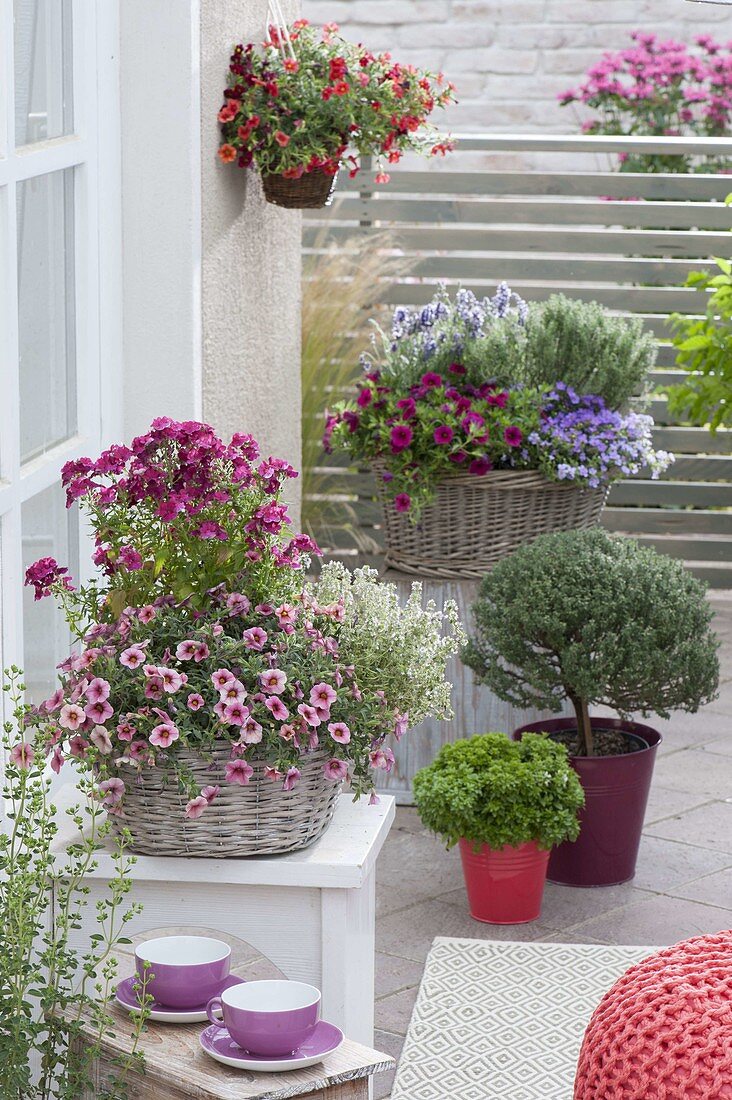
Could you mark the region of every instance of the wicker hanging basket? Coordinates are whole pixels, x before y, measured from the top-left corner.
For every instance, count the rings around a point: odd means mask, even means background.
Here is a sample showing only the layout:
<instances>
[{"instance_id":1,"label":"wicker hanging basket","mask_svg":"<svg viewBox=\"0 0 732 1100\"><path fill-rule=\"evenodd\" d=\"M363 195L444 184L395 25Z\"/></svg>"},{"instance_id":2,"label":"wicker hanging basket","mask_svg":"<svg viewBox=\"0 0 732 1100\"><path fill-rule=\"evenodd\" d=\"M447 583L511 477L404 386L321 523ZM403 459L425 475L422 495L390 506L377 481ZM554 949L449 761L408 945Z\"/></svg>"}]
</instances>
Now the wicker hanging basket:
<instances>
[{"instance_id":1,"label":"wicker hanging basket","mask_svg":"<svg viewBox=\"0 0 732 1100\"><path fill-rule=\"evenodd\" d=\"M310 209L330 206L336 186L337 174L332 175L316 169L296 179L289 178L273 173L263 174L261 178L265 197L268 202L283 207L293 209Z\"/></svg>"},{"instance_id":2,"label":"wicker hanging basket","mask_svg":"<svg viewBox=\"0 0 732 1100\"><path fill-rule=\"evenodd\" d=\"M546 533L593 526L599 520L608 492L607 487L595 489L550 481L537 471L496 470L483 475L455 474L440 483L433 502L424 508L417 523L412 523L406 514L396 512L381 476L386 469L382 464L373 463L383 511L386 548L385 565L402 571L429 577L479 579L499 561L524 544Z\"/></svg>"},{"instance_id":3,"label":"wicker hanging basket","mask_svg":"<svg viewBox=\"0 0 732 1100\"><path fill-rule=\"evenodd\" d=\"M176 755L181 764L189 769L200 786L220 784L220 793L199 819L185 818L186 795L179 791L176 777L172 770L161 767L145 770L132 780L129 771L120 774L126 785L123 803L124 817L110 817L113 830L128 829L133 836L132 851L144 855L225 858L278 854L305 848L318 839L329 825L340 793L340 785L326 780L322 770L329 756L322 748L302 757L298 765L302 776L293 791L283 791L281 782L274 782L264 776L265 761L249 760L255 770L248 785L227 784L224 777L224 768L231 755L231 743L221 740L205 758L189 750L182 750Z\"/></svg>"}]
</instances>

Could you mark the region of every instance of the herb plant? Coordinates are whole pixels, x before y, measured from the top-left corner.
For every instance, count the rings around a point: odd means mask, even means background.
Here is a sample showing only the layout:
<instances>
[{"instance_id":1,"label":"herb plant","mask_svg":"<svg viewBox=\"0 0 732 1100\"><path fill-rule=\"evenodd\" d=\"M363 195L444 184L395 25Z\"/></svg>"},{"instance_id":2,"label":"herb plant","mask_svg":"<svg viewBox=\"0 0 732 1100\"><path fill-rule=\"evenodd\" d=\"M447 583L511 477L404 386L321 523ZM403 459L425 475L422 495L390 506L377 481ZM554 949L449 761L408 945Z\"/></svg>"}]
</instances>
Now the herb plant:
<instances>
[{"instance_id":1,"label":"herb plant","mask_svg":"<svg viewBox=\"0 0 732 1100\"><path fill-rule=\"evenodd\" d=\"M526 733L520 741L513 741L501 733L489 733L444 745L433 762L418 772L414 779L414 796L419 814L426 827L443 837L449 848L464 837L477 848L484 844L495 850L508 846L516 847L534 840L541 848L548 849L566 840L575 840L579 832L578 812L584 803L584 795L578 778L568 761L566 749L541 735Z\"/></svg>"},{"instance_id":2,"label":"herb plant","mask_svg":"<svg viewBox=\"0 0 732 1100\"><path fill-rule=\"evenodd\" d=\"M95 867L95 852L109 832L103 800L91 778L82 776L79 781L80 802L65 811L79 832L79 840L66 849L63 874L53 875L54 845L59 829L46 762L47 744L27 725L28 709L21 701L24 688L18 668L7 670L5 683L14 717L4 723L2 745L7 755L2 794L8 822L0 834L0 925L3 939L0 954L0 1094L4 1100L76 1100L91 1085L90 1065L99 1052L101 1040L112 1022L106 1008L117 972L116 949L130 942L124 928L140 908L124 902L131 885L129 872L134 860L126 851L129 836L111 841L115 873L109 882L107 896L97 903L97 930L82 950L71 943L87 902L85 878ZM141 1011L132 1022L132 1052L103 1094L111 1100L126 1097L125 1078L128 1070L142 1063L135 1049L147 1014L147 999L143 991ZM73 1042L81 1032L82 1019L94 1038L85 1038L83 1050Z\"/></svg>"},{"instance_id":3,"label":"herb plant","mask_svg":"<svg viewBox=\"0 0 732 1100\"><path fill-rule=\"evenodd\" d=\"M454 98L452 85L440 74L436 75L396 63L388 53L375 54L340 37L336 23L327 24L320 32L301 18L284 35L273 26L261 51L253 43L236 45L230 61L229 86L224 93L225 101L218 116L224 138L218 152L221 161L297 179L315 170L335 175L343 161L355 176L362 156L375 154L379 169L375 182L386 183L389 179L383 165L398 162L407 151L444 156L453 146L427 120L434 108L447 106Z\"/></svg>"},{"instance_id":4,"label":"herb plant","mask_svg":"<svg viewBox=\"0 0 732 1100\"><path fill-rule=\"evenodd\" d=\"M715 697L719 678L718 643L710 625L713 613L705 597L705 588L681 563L629 539L613 537L599 528L544 535L502 560L484 579L474 608L476 631L461 658L495 694L518 707L562 711L566 699L574 709L583 754L594 754L589 707L603 704L625 717L654 713L665 719L675 709L693 712Z\"/></svg>"}]
</instances>

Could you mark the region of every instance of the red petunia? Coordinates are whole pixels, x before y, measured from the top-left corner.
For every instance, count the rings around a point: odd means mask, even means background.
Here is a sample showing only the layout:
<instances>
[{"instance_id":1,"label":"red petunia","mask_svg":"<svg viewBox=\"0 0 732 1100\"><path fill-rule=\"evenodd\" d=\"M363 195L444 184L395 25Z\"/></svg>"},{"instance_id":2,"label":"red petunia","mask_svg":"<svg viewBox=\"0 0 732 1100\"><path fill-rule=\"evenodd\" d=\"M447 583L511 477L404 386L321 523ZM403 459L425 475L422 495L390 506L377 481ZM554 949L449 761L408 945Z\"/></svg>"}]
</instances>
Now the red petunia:
<instances>
[{"instance_id":1,"label":"red petunia","mask_svg":"<svg viewBox=\"0 0 732 1100\"><path fill-rule=\"evenodd\" d=\"M290 142L290 137L281 130L277 130L274 134L274 138L277 143L282 147L286 147Z\"/></svg>"}]
</instances>

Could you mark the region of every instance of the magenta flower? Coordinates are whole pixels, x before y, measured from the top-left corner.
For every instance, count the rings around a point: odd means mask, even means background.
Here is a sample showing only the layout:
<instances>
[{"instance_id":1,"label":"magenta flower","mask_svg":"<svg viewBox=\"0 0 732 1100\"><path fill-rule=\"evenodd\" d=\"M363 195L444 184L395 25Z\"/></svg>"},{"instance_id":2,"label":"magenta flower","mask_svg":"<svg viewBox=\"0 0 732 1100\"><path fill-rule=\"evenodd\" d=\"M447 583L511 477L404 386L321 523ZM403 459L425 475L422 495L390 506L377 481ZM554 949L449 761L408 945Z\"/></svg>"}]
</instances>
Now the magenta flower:
<instances>
[{"instance_id":1,"label":"magenta flower","mask_svg":"<svg viewBox=\"0 0 732 1100\"><path fill-rule=\"evenodd\" d=\"M226 685L235 680L233 673L226 669L220 668L211 675L211 680L215 688L220 691L227 686Z\"/></svg>"},{"instance_id":2,"label":"magenta flower","mask_svg":"<svg viewBox=\"0 0 732 1100\"><path fill-rule=\"evenodd\" d=\"M309 726L314 727L320 726L321 718L316 708L304 703L300 703L297 708L298 712Z\"/></svg>"},{"instance_id":3,"label":"magenta flower","mask_svg":"<svg viewBox=\"0 0 732 1100\"><path fill-rule=\"evenodd\" d=\"M91 703L100 702L108 699L111 690L110 685L105 679L98 677L91 680L86 689L85 693L87 700Z\"/></svg>"},{"instance_id":4,"label":"magenta flower","mask_svg":"<svg viewBox=\"0 0 732 1100\"><path fill-rule=\"evenodd\" d=\"M398 400L396 403L396 407L400 409L404 420L412 419L416 413L416 402L412 397Z\"/></svg>"},{"instance_id":5,"label":"magenta flower","mask_svg":"<svg viewBox=\"0 0 732 1100\"><path fill-rule=\"evenodd\" d=\"M99 786L99 791L102 797L101 800L103 805L109 807L114 806L120 802L125 792L125 783L120 779L116 777L102 781Z\"/></svg>"},{"instance_id":6,"label":"magenta flower","mask_svg":"<svg viewBox=\"0 0 732 1100\"><path fill-rule=\"evenodd\" d=\"M390 440L391 450L392 454L397 454L404 450L411 444L413 437L413 431L407 424L398 424L391 429Z\"/></svg>"},{"instance_id":7,"label":"magenta flower","mask_svg":"<svg viewBox=\"0 0 732 1100\"><path fill-rule=\"evenodd\" d=\"M489 459L484 456L472 460L469 466L469 471L472 475L479 476L485 475L487 473L492 469L492 465Z\"/></svg>"},{"instance_id":8,"label":"magenta flower","mask_svg":"<svg viewBox=\"0 0 732 1100\"><path fill-rule=\"evenodd\" d=\"M434 430L433 437L436 444L441 445L447 445L452 441L454 434L453 429L447 425L440 425Z\"/></svg>"},{"instance_id":9,"label":"magenta flower","mask_svg":"<svg viewBox=\"0 0 732 1100\"><path fill-rule=\"evenodd\" d=\"M31 766L33 762L35 754L32 746L25 742L19 742L10 750L10 762L15 766L23 770L28 770Z\"/></svg>"},{"instance_id":10,"label":"magenta flower","mask_svg":"<svg viewBox=\"0 0 732 1100\"><path fill-rule=\"evenodd\" d=\"M421 378L421 384L429 388L438 388L444 386L444 381L441 375L435 372L426 372Z\"/></svg>"},{"instance_id":11,"label":"magenta flower","mask_svg":"<svg viewBox=\"0 0 732 1100\"><path fill-rule=\"evenodd\" d=\"M163 722L155 727L152 731L149 738L150 743L165 750L179 738L179 732L176 726L171 722Z\"/></svg>"},{"instance_id":12,"label":"magenta flower","mask_svg":"<svg viewBox=\"0 0 732 1100\"><path fill-rule=\"evenodd\" d=\"M244 759L235 759L226 763L225 768L225 776L226 782L247 786L254 772L253 767Z\"/></svg>"},{"instance_id":13,"label":"magenta flower","mask_svg":"<svg viewBox=\"0 0 732 1100\"><path fill-rule=\"evenodd\" d=\"M247 648L256 651L261 651L266 643L268 636L266 632L260 627L253 627L243 632L242 636L242 640Z\"/></svg>"},{"instance_id":14,"label":"magenta flower","mask_svg":"<svg viewBox=\"0 0 732 1100\"><path fill-rule=\"evenodd\" d=\"M145 651L139 643L135 643L126 649L120 654L119 661L122 666L132 669L135 669L143 665L146 660Z\"/></svg>"},{"instance_id":15,"label":"magenta flower","mask_svg":"<svg viewBox=\"0 0 732 1100\"><path fill-rule=\"evenodd\" d=\"M97 725L92 730L89 736L92 743L102 755L107 755L112 752L113 746L107 729L101 725Z\"/></svg>"},{"instance_id":16,"label":"magenta flower","mask_svg":"<svg viewBox=\"0 0 732 1100\"><path fill-rule=\"evenodd\" d=\"M203 540L210 540L215 539L220 541L224 541L228 540L228 533L222 525L213 521L205 521L192 531L193 535Z\"/></svg>"},{"instance_id":17,"label":"magenta flower","mask_svg":"<svg viewBox=\"0 0 732 1100\"><path fill-rule=\"evenodd\" d=\"M246 744L255 744L261 742L263 734L262 726L250 715L242 725L241 741Z\"/></svg>"},{"instance_id":18,"label":"magenta flower","mask_svg":"<svg viewBox=\"0 0 732 1100\"><path fill-rule=\"evenodd\" d=\"M32 564L26 571L25 578L25 584L35 588L34 600L38 601L51 593L53 585L59 584L70 591L72 587L67 568L59 566L53 557L45 557Z\"/></svg>"},{"instance_id":19,"label":"magenta flower","mask_svg":"<svg viewBox=\"0 0 732 1100\"><path fill-rule=\"evenodd\" d=\"M283 790L288 791L294 788L301 777L301 773L299 769L295 767L290 767L287 772L283 784Z\"/></svg>"},{"instance_id":20,"label":"magenta flower","mask_svg":"<svg viewBox=\"0 0 732 1100\"><path fill-rule=\"evenodd\" d=\"M48 714L54 713L57 710L62 706L64 699L63 689L59 687L50 697L41 704L43 710Z\"/></svg>"},{"instance_id":21,"label":"magenta flower","mask_svg":"<svg viewBox=\"0 0 732 1100\"><path fill-rule=\"evenodd\" d=\"M409 494L403 492L396 495L394 499L394 507L397 512L405 513L410 510L411 504L411 498Z\"/></svg>"},{"instance_id":22,"label":"magenta flower","mask_svg":"<svg viewBox=\"0 0 732 1100\"><path fill-rule=\"evenodd\" d=\"M142 568L143 562L142 558L138 551L131 547L125 546L120 550L118 559L121 564L131 571L136 571Z\"/></svg>"},{"instance_id":23,"label":"magenta flower","mask_svg":"<svg viewBox=\"0 0 732 1100\"><path fill-rule=\"evenodd\" d=\"M208 785L201 790L201 796L210 804L217 798L220 792L220 786L216 785Z\"/></svg>"},{"instance_id":24,"label":"magenta flower","mask_svg":"<svg viewBox=\"0 0 732 1100\"><path fill-rule=\"evenodd\" d=\"M156 608L152 605L148 604L141 608L138 613L138 617L141 622L146 625L154 619L156 615Z\"/></svg>"},{"instance_id":25,"label":"magenta flower","mask_svg":"<svg viewBox=\"0 0 732 1100\"><path fill-rule=\"evenodd\" d=\"M265 701L265 706L276 720L282 722L286 721L289 717L290 713L288 709L282 701L277 695L271 695Z\"/></svg>"},{"instance_id":26,"label":"magenta flower","mask_svg":"<svg viewBox=\"0 0 732 1100\"><path fill-rule=\"evenodd\" d=\"M505 428L503 435L505 442L512 447L516 447L520 445L523 439L523 434L517 426L509 426Z\"/></svg>"},{"instance_id":27,"label":"magenta flower","mask_svg":"<svg viewBox=\"0 0 732 1100\"><path fill-rule=\"evenodd\" d=\"M333 739L339 743L346 744L350 742L351 736L351 732L347 724L343 722L336 722L328 725L328 731Z\"/></svg>"},{"instance_id":28,"label":"magenta flower","mask_svg":"<svg viewBox=\"0 0 732 1100\"><path fill-rule=\"evenodd\" d=\"M348 767L345 761L337 759L331 759L323 766L323 773L326 779L332 782L341 782L348 776Z\"/></svg>"},{"instance_id":29,"label":"magenta flower","mask_svg":"<svg viewBox=\"0 0 732 1100\"><path fill-rule=\"evenodd\" d=\"M280 694L284 691L287 680L286 673L276 668L265 671L259 675L259 681L263 691L269 694Z\"/></svg>"},{"instance_id":30,"label":"magenta flower","mask_svg":"<svg viewBox=\"0 0 732 1100\"><path fill-rule=\"evenodd\" d=\"M116 728L119 741L127 742L131 741L134 735L137 731L135 726L128 721L130 720L126 720L119 723Z\"/></svg>"},{"instance_id":31,"label":"magenta flower","mask_svg":"<svg viewBox=\"0 0 732 1100\"><path fill-rule=\"evenodd\" d=\"M187 803L185 809L185 816L190 819L195 819L200 818L209 805L209 803L203 795L199 795Z\"/></svg>"},{"instance_id":32,"label":"magenta flower","mask_svg":"<svg viewBox=\"0 0 732 1100\"><path fill-rule=\"evenodd\" d=\"M187 699L187 705L188 709L194 712L198 711L204 706L205 702L202 696L198 693L190 693Z\"/></svg>"},{"instance_id":33,"label":"magenta flower","mask_svg":"<svg viewBox=\"0 0 732 1100\"><path fill-rule=\"evenodd\" d=\"M249 708L240 700L235 700L226 704L223 714L223 719L226 724L240 727L243 726L250 714Z\"/></svg>"},{"instance_id":34,"label":"magenta flower","mask_svg":"<svg viewBox=\"0 0 732 1100\"><path fill-rule=\"evenodd\" d=\"M178 644L176 650L176 659L180 661L184 661L193 659L195 654L198 642L188 639Z\"/></svg>"},{"instance_id":35,"label":"magenta flower","mask_svg":"<svg viewBox=\"0 0 732 1100\"><path fill-rule=\"evenodd\" d=\"M83 709L77 704L73 703L69 703L64 705L61 709L59 717L59 723L63 728L75 731L79 729L85 722L86 716Z\"/></svg>"},{"instance_id":36,"label":"magenta flower","mask_svg":"<svg viewBox=\"0 0 732 1100\"><path fill-rule=\"evenodd\" d=\"M55 745L52 750L49 763L52 770L55 774L59 774L65 761L65 758L59 745Z\"/></svg>"}]
</instances>

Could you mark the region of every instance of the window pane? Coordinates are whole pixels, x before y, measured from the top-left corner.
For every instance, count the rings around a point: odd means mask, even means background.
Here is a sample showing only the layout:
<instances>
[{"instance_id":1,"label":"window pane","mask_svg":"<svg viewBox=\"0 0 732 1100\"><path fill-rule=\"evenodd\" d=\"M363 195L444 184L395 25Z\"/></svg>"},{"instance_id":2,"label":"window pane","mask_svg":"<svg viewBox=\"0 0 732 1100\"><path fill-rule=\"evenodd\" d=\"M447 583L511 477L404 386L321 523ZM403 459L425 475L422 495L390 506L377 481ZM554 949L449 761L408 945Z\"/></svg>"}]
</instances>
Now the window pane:
<instances>
[{"instance_id":1,"label":"window pane","mask_svg":"<svg viewBox=\"0 0 732 1100\"><path fill-rule=\"evenodd\" d=\"M74 581L78 581L78 514L76 508L66 511L64 494L60 486L54 485L28 500L22 507L23 573L31 563L42 557L52 556L62 565L67 566ZM69 631L62 615L51 596L35 602L32 588L24 587L24 665L28 701L38 703L48 697L55 688L56 666L68 653L70 640Z\"/></svg>"},{"instance_id":2,"label":"window pane","mask_svg":"<svg viewBox=\"0 0 732 1100\"><path fill-rule=\"evenodd\" d=\"M71 0L14 0L15 109L16 147L71 133L73 127L72 90Z\"/></svg>"},{"instance_id":3,"label":"window pane","mask_svg":"<svg viewBox=\"0 0 732 1100\"><path fill-rule=\"evenodd\" d=\"M75 360L73 168L63 171L32 178L18 184L18 274L21 461L28 461L76 432L76 383Z\"/></svg>"}]
</instances>

